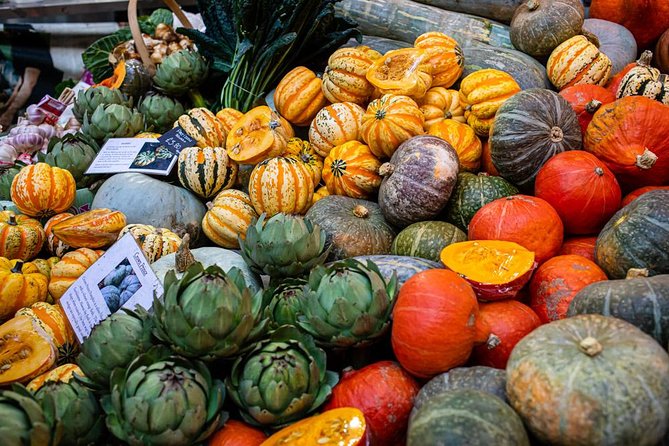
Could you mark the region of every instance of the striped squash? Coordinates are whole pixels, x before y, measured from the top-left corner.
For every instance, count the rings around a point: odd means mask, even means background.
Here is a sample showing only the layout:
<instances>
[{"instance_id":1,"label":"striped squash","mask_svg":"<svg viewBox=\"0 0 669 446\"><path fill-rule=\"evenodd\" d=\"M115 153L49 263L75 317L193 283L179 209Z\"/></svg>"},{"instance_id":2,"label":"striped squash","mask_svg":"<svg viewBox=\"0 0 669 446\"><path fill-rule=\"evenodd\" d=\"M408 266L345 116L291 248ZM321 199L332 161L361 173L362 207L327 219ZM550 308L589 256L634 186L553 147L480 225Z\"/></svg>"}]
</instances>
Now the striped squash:
<instances>
[{"instance_id":1,"label":"striped squash","mask_svg":"<svg viewBox=\"0 0 669 446\"><path fill-rule=\"evenodd\" d=\"M314 188L318 186L321 180L323 165L323 158L317 154L309 142L298 138L292 138L288 141L286 149L282 156L293 157L301 161L308 167Z\"/></svg>"},{"instance_id":2,"label":"striped squash","mask_svg":"<svg viewBox=\"0 0 669 446\"><path fill-rule=\"evenodd\" d=\"M349 102L364 106L373 92L374 87L365 76L373 61L381 57L380 53L370 49L348 48L339 48L329 58L323 76L322 89L325 96L331 103Z\"/></svg>"},{"instance_id":3,"label":"striped squash","mask_svg":"<svg viewBox=\"0 0 669 446\"><path fill-rule=\"evenodd\" d=\"M38 376L33 379L26 385L26 389L33 393L37 392L41 388L47 383L64 382L68 382L73 378L75 374L80 377L84 377L84 374L77 364L67 363L53 369Z\"/></svg>"},{"instance_id":4,"label":"striped squash","mask_svg":"<svg viewBox=\"0 0 669 446\"><path fill-rule=\"evenodd\" d=\"M247 229L258 216L248 195L241 191L231 189L220 192L213 201L207 204L208 210L202 222L202 229L206 236L214 243L225 248L234 249L239 249L239 238L245 239Z\"/></svg>"},{"instance_id":5,"label":"striped squash","mask_svg":"<svg viewBox=\"0 0 669 446\"><path fill-rule=\"evenodd\" d=\"M612 66L611 60L603 53L599 51L598 47L585 36L577 35L560 44L551 54L547 63L547 72L549 79L554 86L560 90L574 85L589 84L603 86L608 80Z\"/></svg>"},{"instance_id":6,"label":"striped squash","mask_svg":"<svg viewBox=\"0 0 669 446\"><path fill-rule=\"evenodd\" d=\"M180 237L175 233L165 228L157 228L151 225L139 224L131 224L124 227L120 232L118 236L119 239L127 233L131 232L139 244L148 261L152 263L165 255L176 252L182 241Z\"/></svg>"},{"instance_id":7,"label":"striped squash","mask_svg":"<svg viewBox=\"0 0 669 446\"><path fill-rule=\"evenodd\" d=\"M225 149L220 147L191 147L181 150L178 159L178 178L183 187L190 190L199 196L206 199L213 197L222 190L230 188L235 184L238 168L237 163L230 159Z\"/></svg>"},{"instance_id":8,"label":"striped squash","mask_svg":"<svg viewBox=\"0 0 669 446\"><path fill-rule=\"evenodd\" d=\"M175 123L174 127L179 126L190 136L196 140L198 146L203 147L211 146L218 147L225 146L226 136L226 132L223 124L212 112L205 108L193 108L185 114L180 116Z\"/></svg>"},{"instance_id":9,"label":"striped squash","mask_svg":"<svg viewBox=\"0 0 669 446\"><path fill-rule=\"evenodd\" d=\"M0 257L0 320L3 320L14 315L19 309L47 299L47 286L48 282L47 277L40 273L36 266L30 262L24 262L20 260L10 260L4 257Z\"/></svg>"},{"instance_id":10,"label":"striped squash","mask_svg":"<svg viewBox=\"0 0 669 446\"><path fill-rule=\"evenodd\" d=\"M321 199L325 197L330 195L330 194L326 186L322 186L315 191L313 195L312 201L312 205Z\"/></svg>"},{"instance_id":11,"label":"striped squash","mask_svg":"<svg viewBox=\"0 0 669 446\"><path fill-rule=\"evenodd\" d=\"M473 128L468 125L451 119L436 123L429 128L428 134L438 137L448 142L455 150L458 156L461 171L476 172L480 166L482 151L482 142L476 134Z\"/></svg>"},{"instance_id":12,"label":"striped squash","mask_svg":"<svg viewBox=\"0 0 669 446\"><path fill-rule=\"evenodd\" d=\"M53 305L45 302L37 302L30 306L22 308L16 312L15 316L20 316L22 315L30 317L52 338L57 348L59 348L66 344L72 344L76 342L74 333L71 328L64 312L61 306L57 304Z\"/></svg>"},{"instance_id":13,"label":"striped squash","mask_svg":"<svg viewBox=\"0 0 669 446\"><path fill-rule=\"evenodd\" d=\"M359 199L366 199L378 190L382 180L379 171L381 163L372 153L369 147L357 141L350 141L334 148L325 160L323 172L323 179L330 194L346 196Z\"/></svg>"},{"instance_id":14,"label":"striped squash","mask_svg":"<svg viewBox=\"0 0 669 446\"><path fill-rule=\"evenodd\" d=\"M401 256L419 257L436 262L440 262L440 254L443 248L453 243L461 242L467 240L467 234L453 224L441 221L424 221L410 224L396 236L391 246L391 254Z\"/></svg>"},{"instance_id":15,"label":"striped squash","mask_svg":"<svg viewBox=\"0 0 669 446\"><path fill-rule=\"evenodd\" d=\"M46 276L47 278L51 278L50 277L51 270L54 265L60 261L60 258L56 257L49 257L51 258L44 259L40 258L30 261L38 268L39 272Z\"/></svg>"},{"instance_id":16,"label":"striped squash","mask_svg":"<svg viewBox=\"0 0 669 446\"><path fill-rule=\"evenodd\" d=\"M459 79L463 72L465 60L464 54L457 41L451 37L441 32L428 32L419 36L414 43L414 47L422 49L427 52L429 58L428 61L432 66L432 87L442 87L449 88Z\"/></svg>"},{"instance_id":17,"label":"striped squash","mask_svg":"<svg viewBox=\"0 0 669 446\"><path fill-rule=\"evenodd\" d=\"M307 166L295 158L285 157L276 157L264 161L257 165L251 174L249 185L249 193L252 204L258 214L266 213L270 217L279 213L294 214L304 214L310 206L314 189L311 176Z\"/></svg>"},{"instance_id":18,"label":"striped squash","mask_svg":"<svg viewBox=\"0 0 669 446\"><path fill-rule=\"evenodd\" d=\"M459 122L466 123L464 107L460 104L459 92L456 90L450 90L443 87L434 87L429 90L424 97L419 100L420 109L424 116L424 129L427 131L431 125L449 119L455 120Z\"/></svg>"},{"instance_id":19,"label":"striped squash","mask_svg":"<svg viewBox=\"0 0 669 446\"><path fill-rule=\"evenodd\" d=\"M280 155L286 147L288 139L294 136L292 128L288 122L267 106L258 106L248 112L237 122L228 135L225 147L231 159L242 164L257 164L266 159Z\"/></svg>"},{"instance_id":20,"label":"striped squash","mask_svg":"<svg viewBox=\"0 0 669 446\"><path fill-rule=\"evenodd\" d=\"M405 95L415 99L423 97L432 84L432 66L429 62L430 55L426 51L416 48L403 48L389 51L380 58L375 60L367 72L366 78L383 94L390 94Z\"/></svg>"},{"instance_id":21,"label":"striped squash","mask_svg":"<svg viewBox=\"0 0 669 446\"><path fill-rule=\"evenodd\" d=\"M126 226L126 218L123 212L102 208L82 213L66 219L54 225L52 230L54 235L68 245L74 248L86 248L97 249L109 246L117 240L119 232Z\"/></svg>"},{"instance_id":22,"label":"striped squash","mask_svg":"<svg viewBox=\"0 0 669 446\"><path fill-rule=\"evenodd\" d=\"M29 260L37 256L41 249L46 237L43 229L39 221L23 215L16 215L11 211L0 211L0 256L12 259Z\"/></svg>"},{"instance_id":23,"label":"striped squash","mask_svg":"<svg viewBox=\"0 0 669 446\"><path fill-rule=\"evenodd\" d=\"M67 212L57 214L52 217L45 223L44 228L46 239L46 245L49 252L52 255L60 258L72 248L64 243L57 237L53 233L53 226L66 219L74 216L74 214Z\"/></svg>"},{"instance_id":24,"label":"striped squash","mask_svg":"<svg viewBox=\"0 0 669 446\"><path fill-rule=\"evenodd\" d=\"M20 212L32 217L49 217L55 214L68 210L74 201L76 192L76 183L74 178L68 170L50 166L44 162L23 167L13 180L11 187L11 199Z\"/></svg>"},{"instance_id":25,"label":"striped squash","mask_svg":"<svg viewBox=\"0 0 669 446\"><path fill-rule=\"evenodd\" d=\"M302 66L298 66L286 74L279 83L274 94L274 102L278 112L293 125L300 126L308 126L321 108L328 104L322 89L322 80L311 70Z\"/></svg>"},{"instance_id":26,"label":"striped squash","mask_svg":"<svg viewBox=\"0 0 669 446\"><path fill-rule=\"evenodd\" d=\"M237 110L233 108L225 108L216 113L216 117L221 124L227 135L234 126L244 115L242 112Z\"/></svg>"},{"instance_id":27,"label":"striped squash","mask_svg":"<svg viewBox=\"0 0 669 446\"><path fill-rule=\"evenodd\" d=\"M361 136L374 155L381 159L389 159L401 143L414 136L424 134L424 117L414 100L406 96L388 94L370 103L362 119Z\"/></svg>"},{"instance_id":28,"label":"striped squash","mask_svg":"<svg viewBox=\"0 0 669 446\"><path fill-rule=\"evenodd\" d=\"M56 300L60 299L70 286L94 263L99 259L100 255L98 252L87 248L80 248L65 254L62 258L61 261L54 265L51 271L48 287L49 294Z\"/></svg>"},{"instance_id":29,"label":"striped squash","mask_svg":"<svg viewBox=\"0 0 669 446\"><path fill-rule=\"evenodd\" d=\"M644 96L658 101L669 106L669 74L661 74L659 70L649 65L652 59L652 52L645 50L640 59L636 62L636 66L627 72L623 77L621 81L616 94L617 98L629 96Z\"/></svg>"},{"instance_id":30,"label":"striped squash","mask_svg":"<svg viewBox=\"0 0 669 446\"><path fill-rule=\"evenodd\" d=\"M310 126L309 133L309 140L316 152L322 157L326 157L332 148L347 142L361 139L361 132L362 118L365 113L365 109L356 104L347 102L333 104L325 107L319 111Z\"/></svg>"}]
</instances>

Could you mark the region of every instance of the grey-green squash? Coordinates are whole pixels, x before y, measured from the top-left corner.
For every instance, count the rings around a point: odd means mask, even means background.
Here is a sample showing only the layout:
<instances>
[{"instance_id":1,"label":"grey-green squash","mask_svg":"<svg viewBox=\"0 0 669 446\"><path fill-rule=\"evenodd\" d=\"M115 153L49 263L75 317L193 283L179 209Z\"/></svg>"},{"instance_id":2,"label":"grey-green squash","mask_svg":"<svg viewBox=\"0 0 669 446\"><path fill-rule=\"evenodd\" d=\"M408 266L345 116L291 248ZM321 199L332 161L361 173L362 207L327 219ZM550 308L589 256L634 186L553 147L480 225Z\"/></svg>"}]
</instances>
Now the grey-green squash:
<instances>
[{"instance_id":1,"label":"grey-green squash","mask_svg":"<svg viewBox=\"0 0 669 446\"><path fill-rule=\"evenodd\" d=\"M516 9L524 0L417 0L418 2L438 7L445 10L459 12L486 18L509 24Z\"/></svg>"},{"instance_id":2,"label":"grey-green squash","mask_svg":"<svg viewBox=\"0 0 669 446\"><path fill-rule=\"evenodd\" d=\"M407 256L387 255L370 255L366 256L358 256L353 258L364 263L369 260L373 262L379 269L385 280L389 281L395 274L398 281L398 289L410 278L417 273L431 269L438 268L443 268L442 264L425 259Z\"/></svg>"},{"instance_id":3,"label":"grey-green squash","mask_svg":"<svg viewBox=\"0 0 669 446\"><path fill-rule=\"evenodd\" d=\"M464 69L461 79L476 71L483 69L495 69L506 72L511 75L521 88L524 90L532 88L553 88L547 76L545 67L534 58L526 54L516 50L507 48L498 48L486 45L473 45L475 46L464 47L463 52L465 56L465 62ZM453 88L459 88L459 82L452 87Z\"/></svg>"},{"instance_id":4,"label":"grey-green squash","mask_svg":"<svg viewBox=\"0 0 669 446\"><path fill-rule=\"evenodd\" d=\"M393 241L390 252L394 255L418 257L436 262L440 261L439 255L444 247L450 244L468 240L465 232L450 223L439 221L426 221L414 223L410 225L401 231Z\"/></svg>"}]
</instances>

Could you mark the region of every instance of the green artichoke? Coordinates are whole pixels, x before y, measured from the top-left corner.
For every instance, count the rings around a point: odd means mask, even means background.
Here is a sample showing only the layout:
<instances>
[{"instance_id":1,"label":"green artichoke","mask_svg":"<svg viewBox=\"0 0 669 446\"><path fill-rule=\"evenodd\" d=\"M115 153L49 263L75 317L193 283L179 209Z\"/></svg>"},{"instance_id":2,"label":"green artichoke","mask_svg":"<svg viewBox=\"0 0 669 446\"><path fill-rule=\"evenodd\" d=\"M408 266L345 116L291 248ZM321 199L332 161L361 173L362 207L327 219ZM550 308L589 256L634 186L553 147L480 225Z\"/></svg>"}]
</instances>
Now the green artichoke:
<instances>
[{"instance_id":1,"label":"green artichoke","mask_svg":"<svg viewBox=\"0 0 669 446\"><path fill-rule=\"evenodd\" d=\"M162 63L158 66L155 74L153 78L154 85L160 90L169 95L176 96L180 96L197 87L201 84L208 74L208 65L204 58L196 51L187 50L183 50L172 53L163 59Z\"/></svg>"},{"instance_id":2,"label":"green artichoke","mask_svg":"<svg viewBox=\"0 0 669 446\"><path fill-rule=\"evenodd\" d=\"M14 385L11 390L0 390L0 443L4 446L48 446L57 443L59 435L54 433L52 422L48 419L38 401L23 386Z\"/></svg>"},{"instance_id":3,"label":"green artichoke","mask_svg":"<svg viewBox=\"0 0 669 446\"><path fill-rule=\"evenodd\" d=\"M236 360L230 375L226 380L226 386L233 401L239 407L242 418L253 425L277 428L298 420L313 412L324 403L338 379L337 374L326 370L326 353L316 346L311 336L302 333L293 326L282 326L256 345L253 350Z\"/></svg>"},{"instance_id":4,"label":"green artichoke","mask_svg":"<svg viewBox=\"0 0 669 446\"><path fill-rule=\"evenodd\" d=\"M138 103L138 111L144 115L145 123L147 130L151 130L159 133L163 133L172 128L174 123L181 115L185 113L185 109L179 101L168 96L155 93L150 93Z\"/></svg>"},{"instance_id":5,"label":"green artichoke","mask_svg":"<svg viewBox=\"0 0 669 446\"><path fill-rule=\"evenodd\" d=\"M119 104L113 104L109 105L101 105L96 108L92 115L85 113L81 131L94 139L100 143L104 143L107 139L112 138L132 137L144 129L144 119L143 115L135 110Z\"/></svg>"},{"instance_id":6,"label":"green artichoke","mask_svg":"<svg viewBox=\"0 0 669 446\"><path fill-rule=\"evenodd\" d=\"M152 345L152 323L146 312L138 309L136 313L125 309L121 312L114 313L95 327L88 338L81 344L81 352L77 358L77 362L87 379L92 385L100 388L105 391L109 391L109 380L112 372L116 367L124 368L137 356L147 351Z\"/></svg>"},{"instance_id":7,"label":"green artichoke","mask_svg":"<svg viewBox=\"0 0 669 446\"><path fill-rule=\"evenodd\" d=\"M303 297L303 289L307 282L306 280L298 278L293 280L289 278L281 282L277 287L268 289L266 292L268 296L265 300L270 302L266 308L266 313L270 320L270 328L277 328L282 325L290 325L297 326L297 316L301 307L301 301Z\"/></svg>"},{"instance_id":8,"label":"green artichoke","mask_svg":"<svg viewBox=\"0 0 669 446\"><path fill-rule=\"evenodd\" d=\"M182 279L177 279L174 271L169 272L165 278L164 287L165 291L163 299L155 298L153 306L154 314L155 335L170 346L176 353L188 357L209 360L220 358L227 358L237 354L250 342L254 341L263 334L267 325L267 319L261 319L263 307L262 291L254 292L247 287L241 270L233 268L226 273L219 267L214 265L204 269L201 263L197 262L189 267Z\"/></svg>"},{"instance_id":9,"label":"green artichoke","mask_svg":"<svg viewBox=\"0 0 669 446\"><path fill-rule=\"evenodd\" d=\"M306 218L279 213L267 220L265 213L247 229L245 240L239 237L240 251L244 259L251 268L260 274L267 274L274 280L286 277L298 277L305 274L315 266L323 263L327 257L329 249L325 248L326 232Z\"/></svg>"},{"instance_id":10,"label":"green artichoke","mask_svg":"<svg viewBox=\"0 0 669 446\"><path fill-rule=\"evenodd\" d=\"M128 366L127 370L117 369L112 373L112 393L103 397L102 404L107 416L106 423L111 433L119 439L132 445L145 446L159 445L180 446L202 442L223 424L227 419L227 414L221 410L225 396L225 387L221 381L212 379L208 368L199 361L192 361L176 356L167 356L158 348L138 357Z\"/></svg>"},{"instance_id":11,"label":"green artichoke","mask_svg":"<svg viewBox=\"0 0 669 446\"><path fill-rule=\"evenodd\" d=\"M340 348L356 347L373 342L386 333L390 325L390 317L398 289L395 273L390 281L386 282L378 268L373 262L368 261L366 265L358 261L349 259L326 266L316 267L310 274L307 287L305 289L298 321L300 327L315 337L318 344L325 347Z\"/></svg>"},{"instance_id":12,"label":"green artichoke","mask_svg":"<svg viewBox=\"0 0 669 446\"><path fill-rule=\"evenodd\" d=\"M50 382L41 387L35 394L35 398L41 405L47 417L52 420L62 434L61 445L84 445L95 444L105 431L104 419L102 409L95 394L75 380L71 380L67 382Z\"/></svg>"},{"instance_id":13,"label":"green artichoke","mask_svg":"<svg viewBox=\"0 0 669 446\"><path fill-rule=\"evenodd\" d=\"M85 114L92 115L99 105L117 104L132 107L133 100L117 89L113 89L103 86L89 88L78 93L75 99L73 109L73 114L78 121L82 122Z\"/></svg>"},{"instance_id":14,"label":"green artichoke","mask_svg":"<svg viewBox=\"0 0 669 446\"><path fill-rule=\"evenodd\" d=\"M11 200L11 186L13 179L21 170L21 166L15 165L4 170L0 174L0 200Z\"/></svg>"},{"instance_id":15,"label":"green artichoke","mask_svg":"<svg viewBox=\"0 0 669 446\"><path fill-rule=\"evenodd\" d=\"M40 161L45 162L49 165L66 169L72 174L76 182L78 188L86 188L98 178L95 176L85 176L84 173L95 158L100 148L98 144L91 138L82 133L76 134L67 134L61 138L52 138L49 143L46 155L40 153L39 156Z\"/></svg>"}]
</instances>

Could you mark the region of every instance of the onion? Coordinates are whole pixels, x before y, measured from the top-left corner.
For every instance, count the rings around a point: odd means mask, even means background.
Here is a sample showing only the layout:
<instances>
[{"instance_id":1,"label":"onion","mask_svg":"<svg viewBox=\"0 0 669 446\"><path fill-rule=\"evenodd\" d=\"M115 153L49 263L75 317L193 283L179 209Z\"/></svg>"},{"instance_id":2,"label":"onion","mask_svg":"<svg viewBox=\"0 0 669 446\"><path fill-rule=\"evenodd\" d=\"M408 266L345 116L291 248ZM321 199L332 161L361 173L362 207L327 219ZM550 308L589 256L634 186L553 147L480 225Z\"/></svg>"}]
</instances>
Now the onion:
<instances>
[{"instance_id":1,"label":"onion","mask_svg":"<svg viewBox=\"0 0 669 446\"><path fill-rule=\"evenodd\" d=\"M38 125L43 123L47 114L40 108L35 104L28 106L27 113L28 120L31 124Z\"/></svg>"}]
</instances>

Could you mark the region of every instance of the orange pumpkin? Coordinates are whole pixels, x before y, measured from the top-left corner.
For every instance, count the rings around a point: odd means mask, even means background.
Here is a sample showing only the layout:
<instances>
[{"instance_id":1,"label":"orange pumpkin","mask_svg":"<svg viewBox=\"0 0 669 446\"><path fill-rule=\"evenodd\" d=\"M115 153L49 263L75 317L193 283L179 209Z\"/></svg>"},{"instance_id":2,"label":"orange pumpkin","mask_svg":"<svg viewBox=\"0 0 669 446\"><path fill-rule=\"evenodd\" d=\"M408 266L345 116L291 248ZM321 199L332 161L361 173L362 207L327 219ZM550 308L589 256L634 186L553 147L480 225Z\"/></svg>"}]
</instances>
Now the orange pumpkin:
<instances>
[{"instance_id":1,"label":"orange pumpkin","mask_svg":"<svg viewBox=\"0 0 669 446\"><path fill-rule=\"evenodd\" d=\"M21 213L34 217L49 217L57 213L64 212L70 208L75 199L76 189L76 183L74 178L68 170L56 167L52 167L47 163L41 163L25 166L20 171L13 179L11 187L11 199Z\"/></svg>"},{"instance_id":2,"label":"orange pumpkin","mask_svg":"<svg viewBox=\"0 0 669 446\"><path fill-rule=\"evenodd\" d=\"M340 48L330 56L323 75L322 90L326 98L332 103L345 102L350 102L365 106L375 87L369 82L365 76L373 61L381 57L381 54L370 49L348 48Z\"/></svg>"},{"instance_id":3,"label":"orange pumpkin","mask_svg":"<svg viewBox=\"0 0 669 446\"><path fill-rule=\"evenodd\" d=\"M404 48L390 51L380 58L374 61L367 72L366 77L382 94L388 94L405 95L415 99L421 99L432 85L432 66L429 61L430 56L425 50L414 48Z\"/></svg>"},{"instance_id":4,"label":"orange pumpkin","mask_svg":"<svg viewBox=\"0 0 669 446\"><path fill-rule=\"evenodd\" d=\"M215 116L219 120L222 127L227 135L234 126L244 115L243 113L235 109L231 108L225 108L217 112Z\"/></svg>"},{"instance_id":5,"label":"orange pumpkin","mask_svg":"<svg viewBox=\"0 0 669 446\"><path fill-rule=\"evenodd\" d=\"M265 441L259 446L343 446L364 446L368 445L367 427L364 415L359 409L348 407L329 410L321 414L306 418L280 430Z\"/></svg>"},{"instance_id":6,"label":"orange pumpkin","mask_svg":"<svg viewBox=\"0 0 669 446\"><path fill-rule=\"evenodd\" d=\"M381 162L374 156L369 147L357 141L351 141L334 148L324 162L323 179L330 194L341 195L365 199L372 195L380 186L382 179L379 173Z\"/></svg>"},{"instance_id":7,"label":"orange pumpkin","mask_svg":"<svg viewBox=\"0 0 669 446\"><path fill-rule=\"evenodd\" d=\"M52 297L58 301L70 286L94 263L99 259L101 253L95 251L87 248L81 248L67 253L62 257L61 261L55 264L51 271L51 276L49 281L48 290Z\"/></svg>"},{"instance_id":8,"label":"orange pumpkin","mask_svg":"<svg viewBox=\"0 0 669 446\"><path fill-rule=\"evenodd\" d=\"M277 157L266 160L255 166L251 174L249 184L249 195L253 206L258 214L266 213L270 217L279 213L294 214L304 214L310 206L314 189L310 172L306 165L297 159L288 157Z\"/></svg>"},{"instance_id":9,"label":"orange pumpkin","mask_svg":"<svg viewBox=\"0 0 669 446\"><path fill-rule=\"evenodd\" d=\"M346 102L332 104L319 111L310 126L309 133L309 140L315 151L322 157L326 157L332 148L350 141L361 140L361 132L362 120L365 110L357 104Z\"/></svg>"},{"instance_id":10,"label":"orange pumpkin","mask_svg":"<svg viewBox=\"0 0 669 446\"><path fill-rule=\"evenodd\" d=\"M10 211L0 211L0 256L12 259L29 260L37 256L41 249L45 239L45 233L39 221L23 215L17 215Z\"/></svg>"},{"instance_id":11,"label":"orange pumpkin","mask_svg":"<svg viewBox=\"0 0 669 446\"><path fill-rule=\"evenodd\" d=\"M286 147L287 142L294 134L288 122L284 120L267 106L259 106L246 113L233 127L227 136L226 148L231 159L242 164L257 164L266 159L280 155Z\"/></svg>"},{"instance_id":12,"label":"orange pumpkin","mask_svg":"<svg viewBox=\"0 0 669 446\"><path fill-rule=\"evenodd\" d=\"M121 212L103 208L91 210L63 220L53 226L52 233L66 244L74 248L87 248L96 249L106 247L111 245L118 239L118 235L122 229L126 226L126 216Z\"/></svg>"},{"instance_id":13,"label":"orange pumpkin","mask_svg":"<svg viewBox=\"0 0 669 446\"><path fill-rule=\"evenodd\" d=\"M595 249L597 237L595 235L590 237L572 237L565 240L558 254L559 256L572 254L584 257L594 262L595 260Z\"/></svg>"},{"instance_id":14,"label":"orange pumpkin","mask_svg":"<svg viewBox=\"0 0 669 446\"><path fill-rule=\"evenodd\" d=\"M449 120L443 120L431 126L428 131L428 134L438 137L448 142L455 150L458 156L461 171L465 171L474 172L478 171L481 163L482 147L482 142L476 134L473 128L466 124L451 119Z\"/></svg>"},{"instance_id":15,"label":"orange pumpkin","mask_svg":"<svg viewBox=\"0 0 669 446\"><path fill-rule=\"evenodd\" d=\"M482 145L481 170L489 175L494 176L500 176L499 172L492 161L489 140L486 138Z\"/></svg>"},{"instance_id":16,"label":"orange pumpkin","mask_svg":"<svg viewBox=\"0 0 669 446\"><path fill-rule=\"evenodd\" d=\"M45 223L44 228L46 239L46 246L51 255L61 258L65 253L71 249L68 245L64 243L53 234L53 226L66 219L74 216L74 214L67 212L57 214L52 217Z\"/></svg>"},{"instance_id":17,"label":"orange pumpkin","mask_svg":"<svg viewBox=\"0 0 669 446\"><path fill-rule=\"evenodd\" d=\"M646 186L634 190L626 195L622 200L621 207L623 207L627 205L633 201L640 196L644 194L653 190L669 190L669 186Z\"/></svg>"},{"instance_id":18,"label":"orange pumpkin","mask_svg":"<svg viewBox=\"0 0 669 446\"><path fill-rule=\"evenodd\" d=\"M327 103L325 96L322 90L322 81L314 72L304 66L300 66L295 68L286 74L279 83L274 94L274 102L278 112L293 125L300 126L308 126L316 115Z\"/></svg>"},{"instance_id":19,"label":"orange pumpkin","mask_svg":"<svg viewBox=\"0 0 669 446\"><path fill-rule=\"evenodd\" d=\"M22 260L10 260L0 256L0 321L12 316L20 309L31 305L35 303L44 301L47 297L47 287L48 281L47 277L40 273L36 265L29 262L24 263Z\"/></svg>"},{"instance_id":20,"label":"orange pumpkin","mask_svg":"<svg viewBox=\"0 0 669 446\"><path fill-rule=\"evenodd\" d=\"M432 86L449 88L459 79L463 72L465 59L462 50L456 40L445 34L438 32L428 32L419 36L414 43L414 47L422 49L426 51L429 57L428 61L432 66Z\"/></svg>"},{"instance_id":21,"label":"orange pumpkin","mask_svg":"<svg viewBox=\"0 0 669 446\"><path fill-rule=\"evenodd\" d=\"M441 121L451 119L466 124L465 113L464 109L460 103L460 98L458 90L451 90L441 87L434 87L429 90L424 97L419 100L420 109L423 114L425 119L424 127L427 131L430 126Z\"/></svg>"},{"instance_id":22,"label":"orange pumpkin","mask_svg":"<svg viewBox=\"0 0 669 446\"><path fill-rule=\"evenodd\" d=\"M228 420L222 428L209 438L208 442L208 446L259 446L267 439L266 435L260 430L252 427L242 422L235 420Z\"/></svg>"}]
</instances>

